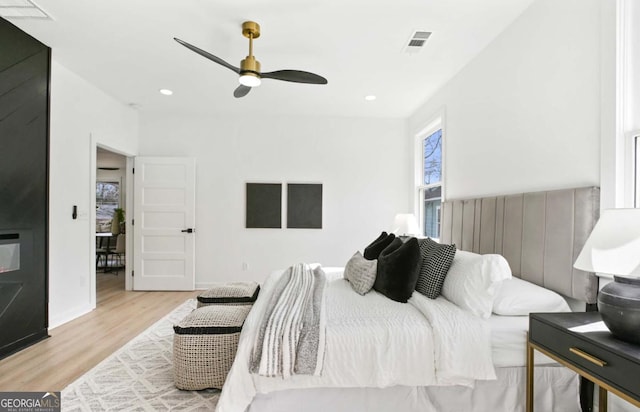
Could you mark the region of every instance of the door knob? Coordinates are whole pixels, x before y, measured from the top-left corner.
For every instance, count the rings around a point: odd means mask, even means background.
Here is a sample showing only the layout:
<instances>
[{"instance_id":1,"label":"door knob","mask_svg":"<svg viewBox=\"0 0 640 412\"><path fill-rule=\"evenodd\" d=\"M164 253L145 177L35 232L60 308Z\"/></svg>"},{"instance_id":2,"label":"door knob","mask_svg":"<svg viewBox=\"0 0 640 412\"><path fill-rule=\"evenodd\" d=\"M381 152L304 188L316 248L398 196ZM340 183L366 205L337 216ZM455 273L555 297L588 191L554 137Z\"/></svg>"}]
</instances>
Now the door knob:
<instances>
[{"instance_id":1,"label":"door knob","mask_svg":"<svg viewBox=\"0 0 640 412\"><path fill-rule=\"evenodd\" d=\"M181 232L186 233L194 233L195 231L196 230L192 228L188 228L188 229L181 230Z\"/></svg>"}]
</instances>

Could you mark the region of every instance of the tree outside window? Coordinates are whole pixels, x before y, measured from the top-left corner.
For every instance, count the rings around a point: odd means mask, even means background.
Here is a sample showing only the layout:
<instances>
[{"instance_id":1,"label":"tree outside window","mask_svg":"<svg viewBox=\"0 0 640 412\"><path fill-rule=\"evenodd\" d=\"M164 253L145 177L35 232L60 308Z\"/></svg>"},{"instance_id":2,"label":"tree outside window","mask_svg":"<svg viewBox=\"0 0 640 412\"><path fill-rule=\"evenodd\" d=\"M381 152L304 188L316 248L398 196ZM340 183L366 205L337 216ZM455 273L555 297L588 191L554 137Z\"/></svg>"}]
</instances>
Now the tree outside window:
<instances>
[{"instance_id":1,"label":"tree outside window","mask_svg":"<svg viewBox=\"0 0 640 412\"><path fill-rule=\"evenodd\" d=\"M422 139L421 168L422 181L419 190L421 208L420 212L424 235L438 240L440 236L442 189L442 130L440 127Z\"/></svg>"},{"instance_id":2,"label":"tree outside window","mask_svg":"<svg viewBox=\"0 0 640 412\"><path fill-rule=\"evenodd\" d=\"M439 129L427 137L423 141L423 165L424 185L439 184L442 180L442 129Z\"/></svg>"},{"instance_id":3,"label":"tree outside window","mask_svg":"<svg viewBox=\"0 0 640 412\"><path fill-rule=\"evenodd\" d=\"M96 232L111 232L111 222L115 213L115 209L119 207L120 199L120 186L118 182L96 182Z\"/></svg>"}]
</instances>

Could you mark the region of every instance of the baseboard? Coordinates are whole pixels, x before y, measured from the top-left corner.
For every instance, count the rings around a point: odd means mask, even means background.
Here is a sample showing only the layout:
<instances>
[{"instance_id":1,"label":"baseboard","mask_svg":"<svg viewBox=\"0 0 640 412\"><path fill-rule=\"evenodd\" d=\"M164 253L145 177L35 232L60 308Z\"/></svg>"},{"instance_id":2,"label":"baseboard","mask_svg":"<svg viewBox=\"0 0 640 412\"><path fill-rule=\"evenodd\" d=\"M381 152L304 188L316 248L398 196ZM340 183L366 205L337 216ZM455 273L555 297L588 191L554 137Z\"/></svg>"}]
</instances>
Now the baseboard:
<instances>
[{"instance_id":1,"label":"baseboard","mask_svg":"<svg viewBox=\"0 0 640 412\"><path fill-rule=\"evenodd\" d=\"M50 331L55 328L75 319L79 317L92 311L96 307L92 307L89 305L83 305L83 306L71 309L61 314L53 316L50 312L49 325L49 329Z\"/></svg>"}]
</instances>

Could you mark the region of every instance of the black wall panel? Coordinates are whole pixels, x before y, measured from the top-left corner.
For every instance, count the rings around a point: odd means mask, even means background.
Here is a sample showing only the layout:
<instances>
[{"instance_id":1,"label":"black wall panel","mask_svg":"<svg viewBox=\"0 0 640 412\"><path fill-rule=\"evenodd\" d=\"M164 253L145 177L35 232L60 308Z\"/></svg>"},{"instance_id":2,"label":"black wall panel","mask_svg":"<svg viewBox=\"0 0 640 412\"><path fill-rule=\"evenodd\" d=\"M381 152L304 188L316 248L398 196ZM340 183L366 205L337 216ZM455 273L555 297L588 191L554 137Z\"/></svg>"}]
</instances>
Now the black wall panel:
<instances>
[{"instance_id":1,"label":"black wall panel","mask_svg":"<svg viewBox=\"0 0 640 412\"><path fill-rule=\"evenodd\" d=\"M48 324L48 191L49 123L50 49L0 17L0 332L0 358L46 337ZM16 259L15 250L19 250L19 268L11 267L11 256Z\"/></svg>"},{"instance_id":2,"label":"black wall panel","mask_svg":"<svg viewBox=\"0 0 640 412\"><path fill-rule=\"evenodd\" d=\"M323 188L322 184L287 184L288 191L287 196L287 228L299 228L322 229L322 192Z\"/></svg>"},{"instance_id":3,"label":"black wall panel","mask_svg":"<svg viewBox=\"0 0 640 412\"><path fill-rule=\"evenodd\" d=\"M246 183L246 228L281 228L282 184L251 183Z\"/></svg>"}]
</instances>

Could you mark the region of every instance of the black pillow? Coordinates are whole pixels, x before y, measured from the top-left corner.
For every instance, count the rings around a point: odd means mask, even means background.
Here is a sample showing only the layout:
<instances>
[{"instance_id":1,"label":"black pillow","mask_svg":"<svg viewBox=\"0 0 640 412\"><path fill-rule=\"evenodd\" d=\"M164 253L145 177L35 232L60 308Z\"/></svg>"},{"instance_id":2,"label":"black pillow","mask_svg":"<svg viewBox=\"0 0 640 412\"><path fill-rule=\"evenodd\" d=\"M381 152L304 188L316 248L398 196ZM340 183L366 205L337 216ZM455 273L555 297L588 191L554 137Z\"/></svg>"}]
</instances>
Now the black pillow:
<instances>
[{"instance_id":1,"label":"black pillow","mask_svg":"<svg viewBox=\"0 0 640 412\"><path fill-rule=\"evenodd\" d=\"M395 239L395 234L387 234L387 232L382 232L381 235L365 248L363 255L365 259L370 260L378 259L378 257L383 250Z\"/></svg>"},{"instance_id":2,"label":"black pillow","mask_svg":"<svg viewBox=\"0 0 640 412\"><path fill-rule=\"evenodd\" d=\"M440 294L447 274L456 252L456 246L452 245L440 244L428 238L421 241L419 246L422 260L417 283L416 290L426 296L432 299L436 299Z\"/></svg>"},{"instance_id":3,"label":"black pillow","mask_svg":"<svg viewBox=\"0 0 640 412\"><path fill-rule=\"evenodd\" d=\"M399 238L395 238L380 254L378 258L377 274L373 289L395 301L406 303L415 289L419 273L420 255L420 248L417 239L412 238L403 243Z\"/></svg>"}]
</instances>

